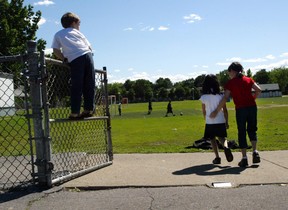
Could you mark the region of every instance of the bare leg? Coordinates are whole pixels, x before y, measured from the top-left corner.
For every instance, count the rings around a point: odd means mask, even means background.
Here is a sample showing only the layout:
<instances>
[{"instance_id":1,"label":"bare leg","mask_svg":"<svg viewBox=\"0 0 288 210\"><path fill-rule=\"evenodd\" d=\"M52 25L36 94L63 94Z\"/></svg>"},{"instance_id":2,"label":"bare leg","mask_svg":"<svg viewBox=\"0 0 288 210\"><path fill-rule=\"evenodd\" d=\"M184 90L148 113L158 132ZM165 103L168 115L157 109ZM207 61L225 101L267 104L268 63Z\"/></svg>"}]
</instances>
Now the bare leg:
<instances>
[{"instance_id":1,"label":"bare leg","mask_svg":"<svg viewBox=\"0 0 288 210\"><path fill-rule=\"evenodd\" d=\"M223 147L226 158L228 162L229 162L233 161L233 157L234 158L230 148L228 147L228 143L226 138L219 138L219 140L221 143Z\"/></svg>"},{"instance_id":2,"label":"bare leg","mask_svg":"<svg viewBox=\"0 0 288 210\"><path fill-rule=\"evenodd\" d=\"M251 144L254 152L255 151L257 150L257 141L251 141Z\"/></svg>"},{"instance_id":3,"label":"bare leg","mask_svg":"<svg viewBox=\"0 0 288 210\"><path fill-rule=\"evenodd\" d=\"M219 138L219 140L222 146L226 148L228 148L228 143L226 138Z\"/></svg>"},{"instance_id":4,"label":"bare leg","mask_svg":"<svg viewBox=\"0 0 288 210\"><path fill-rule=\"evenodd\" d=\"M212 148L214 152L216 157L220 157L219 156L218 146L215 138L210 140L212 141L211 142Z\"/></svg>"},{"instance_id":5,"label":"bare leg","mask_svg":"<svg viewBox=\"0 0 288 210\"><path fill-rule=\"evenodd\" d=\"M242 150L241 148L242 158L247 157L246 148L243 148Z\"/></svg>"}]
</instances>

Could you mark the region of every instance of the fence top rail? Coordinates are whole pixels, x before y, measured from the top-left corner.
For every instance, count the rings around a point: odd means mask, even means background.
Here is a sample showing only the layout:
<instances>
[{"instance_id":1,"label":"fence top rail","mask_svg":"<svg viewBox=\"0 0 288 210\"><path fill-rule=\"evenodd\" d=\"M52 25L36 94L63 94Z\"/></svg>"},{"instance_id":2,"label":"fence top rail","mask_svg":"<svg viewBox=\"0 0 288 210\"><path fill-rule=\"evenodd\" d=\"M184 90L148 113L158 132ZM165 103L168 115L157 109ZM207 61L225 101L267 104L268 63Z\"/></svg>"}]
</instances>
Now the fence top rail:
<instances>
[{"instance_id":1,"label":"fence top rail","mask_svg":"<svg viewBox=\"0 0 288 210\"><path fill-rule=\"evenodd\" d=\"M69 68L69 66L61 61L62 60L59 60L51 58L45 57L45 62L47 62L47 63L56 65L63 66ZM106 71L98 69L95 69L95 72L103 74L104 73L106 73Z\"/></svg>"},{"instance_id":2,"label":"fence top rail","mask_svg":"<svg viewBox=\"0 0 288 210\"><path fill-rule=\"evenodd\" d=\"M108 116L104 116L100 117L92 117L76 120L71 120L67 118L68 119L49 119L50 124L51 123L68 122L77 122L82 121L97 120L107 120L108 118Z\"/></svg>"},{"instance_id":3,"label":"fence top rail","mask_svg":"<svg viewBox=\"0 0 288 210\"><path fill-rule=\"evenodd\" d=\"M22 61L24 56L19 54L20 55L5 56L0 56L0 63L4 62L17 61Z\"/></svg>"}]
</instances>

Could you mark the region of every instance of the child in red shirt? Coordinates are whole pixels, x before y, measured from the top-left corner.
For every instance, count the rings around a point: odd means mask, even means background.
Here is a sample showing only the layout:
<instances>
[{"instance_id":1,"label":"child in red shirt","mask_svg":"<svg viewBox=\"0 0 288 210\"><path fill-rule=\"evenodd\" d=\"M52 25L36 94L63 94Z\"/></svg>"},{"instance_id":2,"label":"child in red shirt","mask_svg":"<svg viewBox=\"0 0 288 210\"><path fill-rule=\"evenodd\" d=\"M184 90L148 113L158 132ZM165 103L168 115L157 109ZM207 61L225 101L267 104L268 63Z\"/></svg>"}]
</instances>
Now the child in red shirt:
<instances>
[{"instance_id":1,"label":"child in red shirt","mask_svg":"<svg viewBox=\"0 0 288 210\"><path fill-rule=\"evenodd\" d=\"M247 167L248 165L246 150L248 146L247 143L246 134L246 130L252 145L253 150L252 161L254 163L260 163L260 158L259 154L257 150L257 106L255 100L261 92L260 88L254 81L254 80L242 74L243 68L241 64L237 62L233 62L228 68L228 72L230 79L225 86L225 96L220 102L216 110L211 113L210 117L215 118L218 113L224 105L231 95L235 104L236 114L236 119L238 131L238 136L239 146L241 150L242 154L242 160L237 164L241 167ZM252 95L252 88L256 92Z\"/></svg>"}]
</instances>

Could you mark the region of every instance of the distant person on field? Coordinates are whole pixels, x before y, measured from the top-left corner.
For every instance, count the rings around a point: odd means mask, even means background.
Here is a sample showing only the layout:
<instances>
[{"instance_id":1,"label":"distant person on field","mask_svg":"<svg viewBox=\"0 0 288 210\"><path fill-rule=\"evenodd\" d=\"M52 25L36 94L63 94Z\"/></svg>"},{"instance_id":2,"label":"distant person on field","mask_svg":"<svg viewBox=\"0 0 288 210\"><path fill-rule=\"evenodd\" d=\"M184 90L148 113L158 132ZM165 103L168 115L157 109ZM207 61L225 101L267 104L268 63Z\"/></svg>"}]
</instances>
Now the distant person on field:
<instances>
[{"instance_id":1,"label":"distant person on field","mask_svg":"<svg viewBox=\"0 0 288 210\"><path fill-rule=\"evenodd\" d=\"M152 104L151 100L149 100L148 105L148 113L147 113L149 116L152 112Z\"/></svg>"},{"instance_id":2,"label":"distant person on field","mask_svg":"<svg viewBox=\"0 0 288 210\"><path fill-rule=\"evenodd\" d=\"M203 115L206 121L204 136L204 139L211 140L211 145L216 157L212 162L214 164L221 164L221 159L219 155L219 151L216 139L217 136L224 149L224 151L227 161L229 162L233 161L233 156L231 152L230 148L228 148L228 143L226 138L227 134L226 128L229 128L228 121L228 112L225 104L214 119L209 117L210 113L214 111L224 96L224 95L220 93L220 86L217 78L214 74L210 74L205 77L203 84L202 91L203 95L199 98L202 103L202 109Z\"/></svg>"},{"instance_id":3,"label":"distant person on field","mask_svg":"<svg viewBox=\"0 0 288 210\"><path fill-rule=\"evenodd\" d=\"M122 114L122 104L121 101L118 105L118 111L120 117Z\"/></svg>"},{"instance_id":4,"label":"distant person on field","mask_svg":"<svg viewBox=\"0 0 288 210\"><path fill-rule=\"evenodd\" d=\"M95 77L94 62L93 62L91 45L83 34L79 31L80 25L80 18L75 14L69 12L62 15L61 22L63 29L57 32L54 36L52 44L53 51L54 55L64 62L68 62L70 67L71 75L71 113L69 119L75 120L80 119L87 117L91 117L93 114L94 106L95 84ZM84 111L80 114L82 95L84 99Z\"/></svg>"},{"instance_id":5,"label":"distant person on field","mask_svg":"<svg viewBox=\"0 0 288 210\"><path fill-rule=\"evenodd\" d=\"M214 118L217 117L218 113L222 108L231 95L235 104L236 112L236 119L238 131L238 139L242 154L242 160L237 164L241 167L247 167L248 165L246 150L248 146L247 144L246 133L247 132L253 148L252 161L254 163L260 163L260 158L259 154L257 150L257 106L255 100L261 92L260 87L250 78L242 74L243 70L243 66L238 62L233 62L228 68L228 72L230 79L225 86L225 97L221 101L215 110L215 111L211 113L210 117ZM252 95L252 88L256 92Z\"/></svg>"},{"instance_id":6,"label":"distant person on field","mask_svg":"<svg viewBox=\"0 0 288 210\"><path fill-rule=\"evenodd\" d=\"M169 102L167 106L167 111L165 116L166 116L167 118L169 113L171 113L174 117L175 115L173 112L171 101L170 99Z\"/></svg>"}]
</instances>

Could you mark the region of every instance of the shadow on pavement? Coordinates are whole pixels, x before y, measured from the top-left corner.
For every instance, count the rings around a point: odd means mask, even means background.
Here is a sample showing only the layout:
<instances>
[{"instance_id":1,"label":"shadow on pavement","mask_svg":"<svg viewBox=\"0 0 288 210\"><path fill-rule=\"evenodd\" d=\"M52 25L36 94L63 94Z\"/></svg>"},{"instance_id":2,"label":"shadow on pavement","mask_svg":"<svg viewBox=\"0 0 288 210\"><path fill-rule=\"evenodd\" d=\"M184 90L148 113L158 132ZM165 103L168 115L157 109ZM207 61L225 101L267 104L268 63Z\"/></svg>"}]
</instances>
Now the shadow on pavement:
<instances>
[{"instance_id":1,"label":"shadow on pavement","mask_svg":"<svg viewBox=\"0 0 288 210\"><path fill-rule=\"evenodd\" d=\"M30 187L20 188L15 188L11 190L7 191L0 191L0 204L3 203L10 201L15 200L28 195L36 193L40 193L46 190L47 190L47 188L43 188L32 186L28 186Z\"/></svg>"},{"instance_id":2,"label":"shadow on pavement","mask_svg":"<svg viewBox=\"0 0 288 210\"><path fill-rule=\"evenodd\" d=\"M175 171L171 174L176 175L185 175L194 174L202 176L224 175L227 174L239 174L246 169L251 168L255 168L259 166L257 165L253 165L249 167L245 168L238 167L224 166L219 166L212 164L203 164L205 165L200 165L194 166L187 168L181 170ZM219 170L214 170L217 169Z\"/></svg>"}]
</instances>

